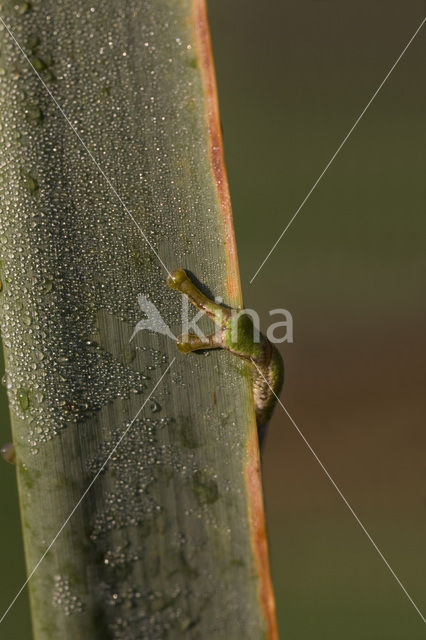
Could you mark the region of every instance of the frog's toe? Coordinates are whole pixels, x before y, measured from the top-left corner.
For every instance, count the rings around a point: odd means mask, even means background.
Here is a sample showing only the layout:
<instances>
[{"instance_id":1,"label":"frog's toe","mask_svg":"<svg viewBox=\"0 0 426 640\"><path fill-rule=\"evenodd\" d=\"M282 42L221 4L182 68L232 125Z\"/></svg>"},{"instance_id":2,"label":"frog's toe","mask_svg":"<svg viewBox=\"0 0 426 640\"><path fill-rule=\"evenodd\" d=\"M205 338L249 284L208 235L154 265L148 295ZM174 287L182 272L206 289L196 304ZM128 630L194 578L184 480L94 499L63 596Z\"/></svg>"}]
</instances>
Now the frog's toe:
<instances>
[{"instance_id":1,"label":"frog's toe","mask_svg":"<svg viewBox=\"0 0 426 640\"><path fill-rule=\"evenodd\" d=\"M180 290L181 286L184 281L188 279L186 272L182 269L175 269L168 275L167 279L167 283L169 287L176 290Z\"/></svg>"}]
</instances>

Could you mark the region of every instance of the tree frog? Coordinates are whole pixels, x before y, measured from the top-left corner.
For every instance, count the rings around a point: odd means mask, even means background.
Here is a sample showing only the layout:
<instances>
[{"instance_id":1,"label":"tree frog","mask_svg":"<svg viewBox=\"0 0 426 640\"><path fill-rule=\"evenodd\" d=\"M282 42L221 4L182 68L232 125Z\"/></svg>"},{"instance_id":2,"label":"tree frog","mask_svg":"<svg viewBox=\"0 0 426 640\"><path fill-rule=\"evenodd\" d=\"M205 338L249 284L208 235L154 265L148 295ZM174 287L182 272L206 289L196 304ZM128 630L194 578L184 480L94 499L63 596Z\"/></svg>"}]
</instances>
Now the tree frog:
<instances>
[{"instance_id":1,"label":"tree frog","mask_svg":"<svg viewBox=\"0 0 426 640\"><path fill-rule=\"evenodd\" d=\"M167 279L167 284L173 289L188 297L189 301L198 309L206 314L215 324L218 329L215 333L208 335L204 339L194 334L185 334L178 337L177 342L177 347L180 352L186 353L197 350L223 348L243 359L251 365L252 385L260 447L264 438L266 425L272 415L277 398L282 388L284 377L284 368L281 356L276 347L264 336L260 333L255 331L252 318L243 311L239 311L226 307L211 300L198 289L183 268L171 272Z\"/></svg>"}]
</instances>

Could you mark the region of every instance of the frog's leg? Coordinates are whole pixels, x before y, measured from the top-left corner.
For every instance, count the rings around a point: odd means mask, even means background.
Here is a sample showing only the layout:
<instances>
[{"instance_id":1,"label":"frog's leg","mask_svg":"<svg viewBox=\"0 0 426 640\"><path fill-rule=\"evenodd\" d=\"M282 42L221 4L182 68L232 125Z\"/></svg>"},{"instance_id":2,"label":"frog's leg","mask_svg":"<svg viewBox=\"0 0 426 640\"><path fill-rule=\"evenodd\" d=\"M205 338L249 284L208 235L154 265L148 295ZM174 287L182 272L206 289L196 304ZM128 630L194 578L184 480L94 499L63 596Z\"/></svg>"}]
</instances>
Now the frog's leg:
<instances>
[{"instance_id":1,"label":"frog's leg","mask_svg":"<svg viewBox=\"0 0 426 640\"><path fill-rule=\"evenodd\" d=\"M231 310L216 303L203 294L195 285L183 269L178 269L171 272L167 280L168 285L173 289L178 291L187 296L191 303L197 308L205 313L217 326L222 327L231 317ZM197 346L196 349L207 348L214 348L222 345L216 345L208 347Z\"/></svg>"},{"instance_id":2,"label":"frog's leg","mask_svg":"<svg viewBox=\"0 0 426 640\"><path fill-rule=\"evenodd\" d=\"M194 334L181 334L177 340L177 347L180 352L187 353L197 350L218 348L223 346L223 344L220 335L214 334L209 335L202 339Z\"/></svg>"}]
</instances>

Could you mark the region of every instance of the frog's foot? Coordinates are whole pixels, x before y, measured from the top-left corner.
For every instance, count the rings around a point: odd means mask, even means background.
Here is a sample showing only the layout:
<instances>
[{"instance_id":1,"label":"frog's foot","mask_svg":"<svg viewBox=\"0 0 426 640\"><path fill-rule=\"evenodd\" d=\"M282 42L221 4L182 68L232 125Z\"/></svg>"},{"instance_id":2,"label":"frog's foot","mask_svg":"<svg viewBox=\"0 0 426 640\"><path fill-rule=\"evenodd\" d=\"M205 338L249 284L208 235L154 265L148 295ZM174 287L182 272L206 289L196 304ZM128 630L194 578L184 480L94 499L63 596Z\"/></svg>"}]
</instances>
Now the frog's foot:
<instances>
[{"instance_id":1,"label":"frog's foot","mask_svg":"<svg viewBox=\"0 0 426 640\"><path fill-rule=\"evenodd\" d=\"M188 297L188 298L194 306L205 313L218 327L223 327L225 323L231 316L231 310L216 303L203 294L195 285L183 269L178 269L171 272L167 279L167 283L172 289L177 290ZM198 348L215 348L213 347L195 347Z\"/></svg>"},{"instance_id":2,"label":"frog's foot","mask_svg":"<svg viewBox=\"0 0 426 640\"><path fill-rule=\"evenodd\" d=\"M197 350L208 349L212 349L217 348L222 346L221 338L220 335L212 334L207 336L203 339L198 336L194 334L183 334L178 337L177 342L177 347L180 352L184 353L188 353Z\"/></svg>"}]
</instances>

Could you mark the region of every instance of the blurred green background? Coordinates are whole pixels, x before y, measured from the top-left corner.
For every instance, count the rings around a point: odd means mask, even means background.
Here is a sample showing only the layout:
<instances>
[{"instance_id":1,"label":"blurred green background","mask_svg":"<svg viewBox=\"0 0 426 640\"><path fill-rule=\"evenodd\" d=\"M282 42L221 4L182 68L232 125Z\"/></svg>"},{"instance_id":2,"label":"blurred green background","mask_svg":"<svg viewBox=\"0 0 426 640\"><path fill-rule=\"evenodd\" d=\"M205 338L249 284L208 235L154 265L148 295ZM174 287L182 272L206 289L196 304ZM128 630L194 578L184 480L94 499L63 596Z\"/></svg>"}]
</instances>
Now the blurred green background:
<instances>
[{"instance_id":1,"label":"blurred green background","mask_svg":"<svg viewBox=\"0 0 426 640\"><path fill-rule=\"evenodd\" d=\"M262 3L252 0L213 0L209 8L225 144L245 303L262 312L265 328L270 320L267 310L282 307L291 311L294 321L294 343L282 346L287 371L282 401L424 615L426 610L425 427L425 269L426 27L420 33L252 285L249 280L424 17L424 1L373 0L351 3L328 0L298 0ZM426 637L424 623L284 413L279 407L270 426L263 461L271 560L281 639L414 640ZM0 537L2 549L0 607L3 612L25 579L14 470L10 465L0 464L2 496ZM2 625L1 638L30 640L27 593L23 593ZM1 442L10 440L5 391L1 391Z\"/></svg>"}]
</instances>

